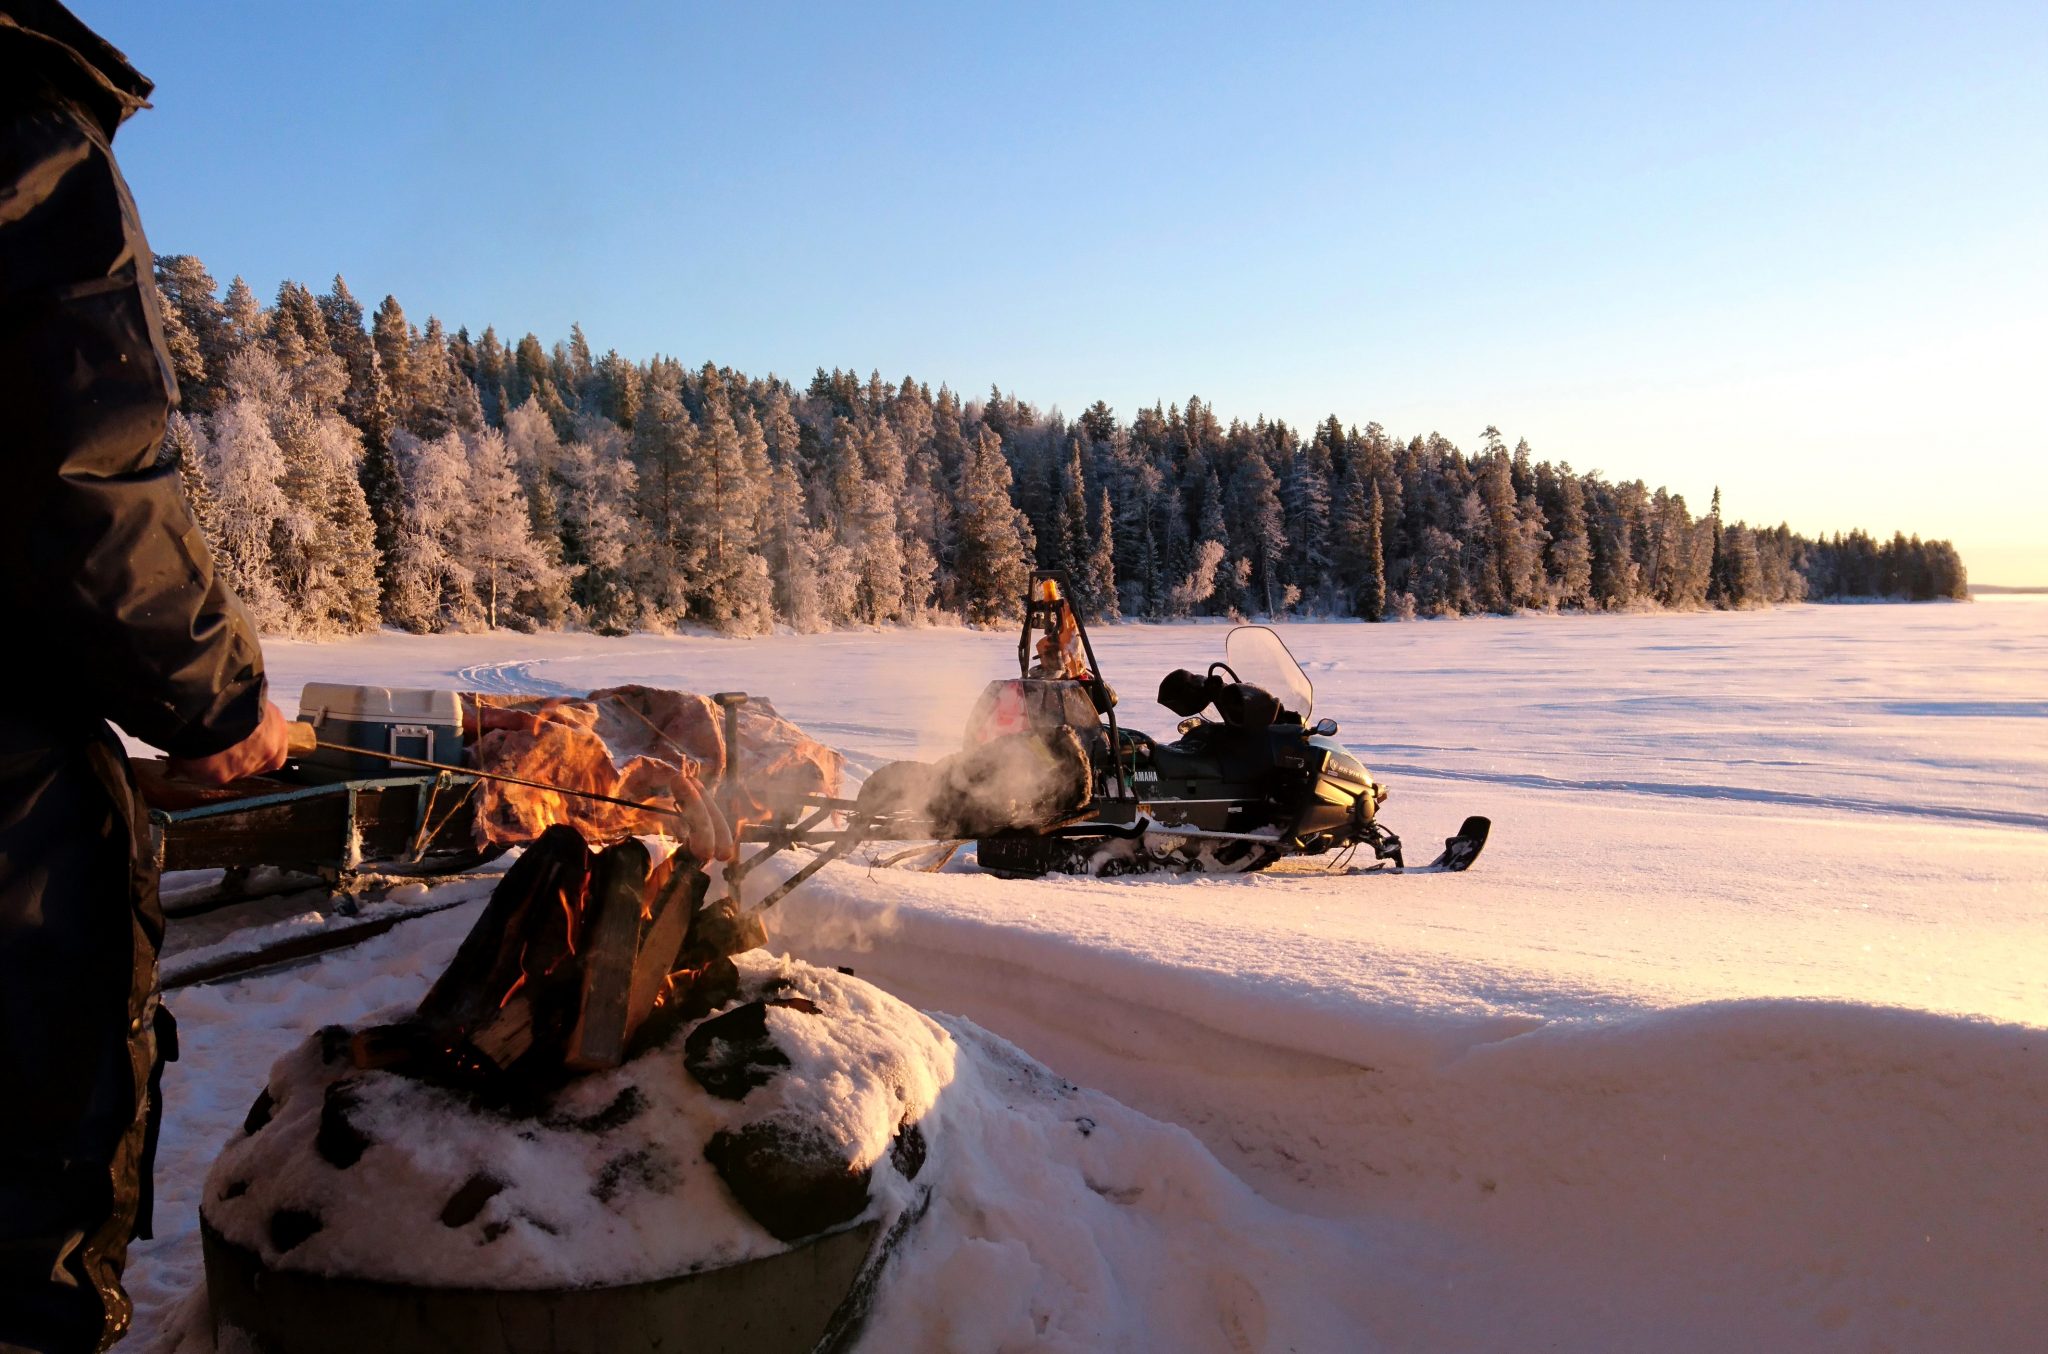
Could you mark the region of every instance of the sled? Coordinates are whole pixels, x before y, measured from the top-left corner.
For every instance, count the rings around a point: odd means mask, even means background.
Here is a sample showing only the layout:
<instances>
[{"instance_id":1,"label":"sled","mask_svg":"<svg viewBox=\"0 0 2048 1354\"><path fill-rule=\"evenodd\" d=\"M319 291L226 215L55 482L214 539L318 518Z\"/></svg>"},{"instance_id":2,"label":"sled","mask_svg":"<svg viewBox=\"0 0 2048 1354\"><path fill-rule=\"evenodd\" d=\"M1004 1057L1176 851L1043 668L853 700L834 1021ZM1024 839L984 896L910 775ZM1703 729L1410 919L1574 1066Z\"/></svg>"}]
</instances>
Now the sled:
<instances>
[{"instance_id":1,"label":"sled","mask_svg":"<svg viewBox=\"0 0 2048 1354\"><path fill-rule=\"evenodd\" d=\"M152 853L159 871L225 870L221 886L166 910L186 914L295 885L285 881L309 875L337 893L353 896L392 877L444 876L474 867L488 857L475 843L474 779L447 770L432 774L317 780L295 769L205 790L172 781L158 761L133 763L148 803ZM268 889L251 881L253 872L266 867L284 877Z\"/></svg>"}]
</instances>

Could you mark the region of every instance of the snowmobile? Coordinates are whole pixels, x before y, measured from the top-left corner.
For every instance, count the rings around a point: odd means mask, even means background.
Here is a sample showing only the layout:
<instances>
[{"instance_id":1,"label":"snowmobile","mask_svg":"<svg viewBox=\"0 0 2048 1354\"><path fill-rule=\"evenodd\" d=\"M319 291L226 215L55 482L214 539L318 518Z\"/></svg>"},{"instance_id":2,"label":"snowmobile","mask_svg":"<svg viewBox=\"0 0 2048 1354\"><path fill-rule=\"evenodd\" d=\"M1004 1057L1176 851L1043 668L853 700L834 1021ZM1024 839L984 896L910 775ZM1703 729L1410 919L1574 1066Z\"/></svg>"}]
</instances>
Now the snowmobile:
<instances>
[{"instance_id":1,"label":"snowmobile","mask_svg":"<svg viewBox=\"0 0 2048 1354\"><path fill-rule=\"evenodd\" d=\"M991 683L969 720L969 744L1030 730L1046 737L1070 729L1086 753L1089 782L1085 799L1058 822L982 834L977 842L979 866L1002 876L1031 877L1052 873L1112 875L1158 871L1232 873L1260 870L1285 857L1337 853L1340 868L1362 847L1397 871L1405 867L1401 839L1377 820L1389 793L1339 741L1334 719L1314 720L1314 687L1277 633L1260 625L1239 625L1226 636L1224 657L1201 674L1177 669L1159 684L1158 702L1182 718L1171 742L1119 726L1115 694L1104 681L1085 627L1058 572L1034 573L1018 648L1020 677ZM1469 869L1485 845L1491 822L1469 816L1426 869L1449 872Z\"/></svg>"}]
</instances>

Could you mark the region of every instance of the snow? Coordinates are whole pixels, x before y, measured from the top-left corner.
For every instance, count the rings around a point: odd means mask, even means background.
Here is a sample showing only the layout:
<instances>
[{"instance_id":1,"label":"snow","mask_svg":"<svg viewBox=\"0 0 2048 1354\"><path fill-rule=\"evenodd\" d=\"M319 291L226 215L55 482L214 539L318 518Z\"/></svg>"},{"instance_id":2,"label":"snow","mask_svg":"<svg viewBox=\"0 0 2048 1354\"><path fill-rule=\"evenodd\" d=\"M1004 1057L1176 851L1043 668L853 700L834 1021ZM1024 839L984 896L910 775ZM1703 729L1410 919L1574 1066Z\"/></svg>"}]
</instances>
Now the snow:
<instances>
[{"instance_id":1,"label":"snow","mask_svg":"<svg viewBox=\"0 0 2048 1354\"><path fill-rule=\"evenodd\" d=\"M1001 881L977 875L831 866L777 909L775 944L813 962L844 965L942 1022L962 1056L934 1115L933 1205L884 1287L869 1348L2011 1349L2035 1346L2048 1323L2048 1056L2048 601L2003 598L1962 605L1279 627L1316 683L1317 709L1395 794L1383 815L1421 858L1470 811L1495 820L1486 855L1466 876ZM1015 634L938 629L759 639L488 635L269 646L280 702L310 679L577 693L614 682L757 691L860 768L953 750L975 692L1014 663ZM148 1333L195 1283L192 1207L209 1161L235 1131L269 1064L318 1026L417 998L474 912L466 905L290 972L173 994L187 1059L171 1071L157 1242L140 1245L131 1273ZM1147 698L1162 673L1221 655L1218 626L1127 626L1094 637L1126 723L1160 734L1173 722Z\"/></svg>"}]
</instances>

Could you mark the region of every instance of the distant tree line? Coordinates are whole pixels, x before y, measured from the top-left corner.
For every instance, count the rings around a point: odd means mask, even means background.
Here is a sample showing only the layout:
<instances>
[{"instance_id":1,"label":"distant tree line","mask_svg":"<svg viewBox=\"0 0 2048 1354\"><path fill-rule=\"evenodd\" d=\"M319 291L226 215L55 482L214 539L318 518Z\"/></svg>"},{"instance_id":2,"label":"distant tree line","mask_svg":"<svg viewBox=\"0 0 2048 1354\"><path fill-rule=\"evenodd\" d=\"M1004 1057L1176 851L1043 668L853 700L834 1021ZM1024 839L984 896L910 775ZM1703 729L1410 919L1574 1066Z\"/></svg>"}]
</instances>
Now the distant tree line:
<instances>
[{"instance_id":1,"label":"distant tree line","mask_svg":"<svg viewBox=\"0 0 2048 1354\"><path fill-rule=\"evenodd\" d=\"M1328 418L1304 434L1280 421L1222 422L1205 401L1140 410L1127 424L1099 401L1072 421L999 392L966 402L944 387L820 370L805 388L712 366L594 354L579 327L555 345L413 324L390 296L369 315L338 276L323 295L287 281L266 308L239 277L223 293L196 257L156 259L165 332L185 399L165 438L219 562L266 631L320 635L395 625L414 630L581 625L609 633L697 622L738 634L955 618L980 624L1015 615L1029 567L1063 568L1093 618L1292 614L1377 619L1532 609L1739 608L1817 597L1963 597L1964 567L1948 542L1852 535L1824 540L1722 520L1718 501L1696 518L1680 496L1538 460L1488 427L1469 453L1436 434L1403 440Z\"/></svg>"}]
</instances>

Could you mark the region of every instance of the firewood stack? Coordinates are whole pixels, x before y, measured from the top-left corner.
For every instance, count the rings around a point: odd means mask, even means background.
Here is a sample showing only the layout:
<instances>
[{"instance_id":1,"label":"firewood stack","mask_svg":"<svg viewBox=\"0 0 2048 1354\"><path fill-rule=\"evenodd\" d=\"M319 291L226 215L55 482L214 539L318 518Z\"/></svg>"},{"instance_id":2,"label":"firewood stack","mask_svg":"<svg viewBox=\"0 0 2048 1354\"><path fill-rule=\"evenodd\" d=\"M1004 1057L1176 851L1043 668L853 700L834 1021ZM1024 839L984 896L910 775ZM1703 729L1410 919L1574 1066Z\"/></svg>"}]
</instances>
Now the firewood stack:
<instances>
[{"instance_id":1,"label":"firewood stack","mask_svg":"<svg viewBox=\"0 0 2048 1354\"><path fill-rule=\"evenodd\" d=\"M656 865L646 844L634 837L595 852L572 826L551 826L508 871L451 962L409 1019L356 1032L349 1057L358 1068L382 1068L465 1090L481 1103L536 1101L579 1073L614 1067L732 997L738 981L730 956L763 943L759 921L741 916L728 900L704 907L708 880L699 860L680 851Z\"/></svg>"}]
</instances>

